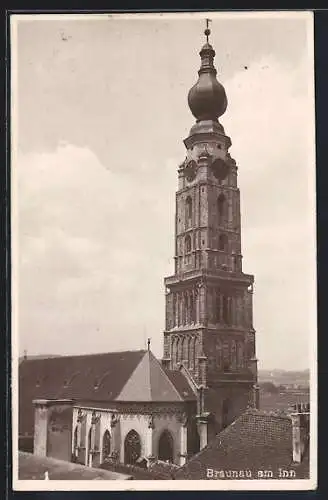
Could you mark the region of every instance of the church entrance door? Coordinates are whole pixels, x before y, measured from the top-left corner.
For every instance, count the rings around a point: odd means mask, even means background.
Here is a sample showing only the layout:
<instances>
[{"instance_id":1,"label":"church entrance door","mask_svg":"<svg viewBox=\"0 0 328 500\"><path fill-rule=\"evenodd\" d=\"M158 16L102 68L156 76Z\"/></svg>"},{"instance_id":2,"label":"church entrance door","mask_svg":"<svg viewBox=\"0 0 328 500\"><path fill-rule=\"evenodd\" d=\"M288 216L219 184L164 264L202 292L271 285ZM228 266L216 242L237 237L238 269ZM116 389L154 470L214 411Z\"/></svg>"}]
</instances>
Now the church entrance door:
<instances>
[{"instance_id":1,"label":"church entrance door","mask_svg":"<svg viewBox=\"0 0 328 500\"><path fill-rule=\"evenodd\" d=\"M135 430L131 430L127 435L124 442L124 463L132 465L136 463L141 454L141 442L139 434Z\"/></svg>"},{"instance_id":2,"label":"church entrance door","mask_svg":"<svg viewBox=\"0 0 328 500\"><path fill-rule=\"evenodd\" d=\"M159 460L173 462L173 440L172 436L170 432L166 430L164 430L160 437L159 441L158 452L158 456Z\"/></svg>"}]
</instances>

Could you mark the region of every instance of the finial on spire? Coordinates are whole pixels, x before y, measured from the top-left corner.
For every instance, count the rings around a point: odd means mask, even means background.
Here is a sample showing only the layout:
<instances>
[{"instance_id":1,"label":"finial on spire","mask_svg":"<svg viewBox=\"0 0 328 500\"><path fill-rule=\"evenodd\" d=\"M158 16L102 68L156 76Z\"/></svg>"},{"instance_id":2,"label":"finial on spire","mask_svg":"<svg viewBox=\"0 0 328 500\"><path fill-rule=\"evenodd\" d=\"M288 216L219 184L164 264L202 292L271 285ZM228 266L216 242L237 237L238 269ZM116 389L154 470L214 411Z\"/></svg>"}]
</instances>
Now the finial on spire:
<instances>
[{"instance_id":1,"label":"finial on spire","mask_svg":"<svg viewBox=\"0 0 328 500\"><path fill-rule=\"evenodd\" d=\"M147 340L147 346L148 352L150 350L150 346L151 340L149 337Z\"/></svg>"},{"instance_id":2,"label":"finial on spire","mask_svg":"<svg viewBox=\"0 0 328 500\"><path fill-rule=\"evenodd\" d=\"M212 22L210 18L209 20L207 17L206 22L206 28L204 32L204 33L206 37L207 43L209 42L209 35L211 34L211 30L209 28L209 23Z\"/></svg>"},{"instance_id":3,"label":"finial on spire","mask_svg":"<svg viewBox=\"0 0 328 500\"><path fill-rule=\"evenodd\" d=\"M226 111L227 104L227 100L224 88L216 78L217 72L214 63L215 51L209 41L209 36L212 31L208 28L212 19L206 19L206 28L204 32L207 40L199 52L201 59L201 66L198 72L199 78L196 84L190 90L188 94L188 103L191 111L197 121L206 121L210 120L215 121Z\"/></svg>"}]
</instances>

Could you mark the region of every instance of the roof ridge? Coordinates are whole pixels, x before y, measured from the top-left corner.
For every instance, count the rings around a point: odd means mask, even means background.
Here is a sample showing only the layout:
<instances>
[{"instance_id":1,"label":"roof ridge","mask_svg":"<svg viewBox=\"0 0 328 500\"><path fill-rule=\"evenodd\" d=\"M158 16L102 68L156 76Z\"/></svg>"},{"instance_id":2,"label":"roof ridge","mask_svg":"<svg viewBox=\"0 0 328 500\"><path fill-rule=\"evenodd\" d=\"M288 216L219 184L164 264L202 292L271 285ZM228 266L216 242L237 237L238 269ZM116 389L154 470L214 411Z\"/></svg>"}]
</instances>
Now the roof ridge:
<instances>
[{"instance_id":1,"label":"roof ridge","mask_svg":"<svg viewBox=\"0 0 328 500\"><path fill-rule=\"evenodd\" d=\"M129 350L111 351L91 353L70 354L56 355L45 355L45 357L39 357L35 358L34 355L27 356L27 358L21 361L35 361L54 360L72 358L84 357L103 356L111 354L135 353L145 353L148 351L144 349L137 349L135 350Z\"/></svg>"}]
</instances>

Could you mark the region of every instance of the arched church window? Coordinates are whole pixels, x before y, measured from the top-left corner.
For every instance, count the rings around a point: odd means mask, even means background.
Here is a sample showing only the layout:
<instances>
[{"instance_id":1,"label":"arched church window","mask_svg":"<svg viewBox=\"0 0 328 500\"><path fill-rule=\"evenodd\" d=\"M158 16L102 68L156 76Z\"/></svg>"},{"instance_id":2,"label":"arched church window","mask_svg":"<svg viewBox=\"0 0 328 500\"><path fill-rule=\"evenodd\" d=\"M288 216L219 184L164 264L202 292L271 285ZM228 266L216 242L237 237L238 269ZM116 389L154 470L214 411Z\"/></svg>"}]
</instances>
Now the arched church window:
<instances>
[{"instance_id":1,"label":"arched church window","mask_svg":"<svg viewBox=\"0 0 328 500\"><path fill-rule=\"evenodd\" d=\"M185 253L190 253L191 251L192 246L191 243L191 238L189 234L187 236L186 234L185 241Z\"/></svg>"},{"instance_id":2,"label":"arched church window","mask_svg":"<svg viewBox=\"0 0 328 500\"><path fill-rule=\"evenodd\" d=\"M183 303L184 311L183 320L183 324L185 325L189 323L189 309L188 298L188 294L186 291L183 296L184 299Z\"/></svg>"},{"instance_id":3,"label":"arched church window","mask_svg":"<svg viewBox=\"0 0 328 500\"><path fill-rule=\"evenodd\" d=\"M179 355L180 357L179 349L180 351L180 341L179 336L176 341L175 348L175 360L176 364L178 364L180 360Z\"/></svg>"},{"instance_id":4,"label":"arched church window","mask_svg":"<svg viewBox=\"0 0 328 500\"><path fill-rule=\"evenodd\" d=\"M220 339L218 339L216 346L216 364L218 368L221 368L222 366L222 344Z\"/></svg>"},{"instance_id":5,"label":"arched church window","mask_svg":"<svg viewBox=\"0 0 328 500\"><path fill-rule=\"evenodd\" d=\"M228 247L228 238L226 234L223 233L219 235L219 250L223 251L227 251Z\"/></svg>"},{"instance_id":6,"label":"arched church window","mask_svg":"<svg viewBox=\"0 0 328 500\"><path fill-rule=\"evenodd\" d=\"M139 434L133 428L127 435L124 441L124 463L133 465L137 461L141 454L141 442Z\"/></svg>"},{"instance_id":7,"label":"arched church window","mask_svg":"<svg viewBox=\"0 0 328 500\"><path fill-rule=\"evenodd\" d=\"M226 340L223 344L223 370L225 371L229 371L230 369L230 359L229 344Z\"/></svg>"},{"instance_id":8,"label":"arched church window","mask_svg":"<svg viewBox=\"0 0 328 500\"><path fill-rule=\"evenodd\" d=\"M186 342L184 336L181 340L180 351L180 362L181 362L185 359L184 355L185 357L185 346Z\"/></svg>"},{"instance_id":9,"label":"arched church window","mask_svg":"<svg viewBox=\"0 0 328 500\"><path fill-rule=\"evenodd\" d=\"M195 323L196 319L195 314L195 302L194 295L192 292L190 295L190 317L191 323Z\"/></svg>"},{"instance_id":10,"label":"arched church window","mask_svg":"<svg viewBox=\"0 0 328 500\"><path fill-rule=\"evenodd\" d=\"M214 319L215 323L219 323L221 320L221 297L220 290L218 289L216 290L215 291L215 305L214 310L215 314L214 315Z\"/></svg>"},{"instance_id":11,"label":"arched church window","mask_svg":"<svg viewBox=\"0 0 328 500\"><path fill-rule=\"evenodd\" d=\"M231 365L232 369L236 369L237 361L237 353L236 342L237 341L233 340L231 342Z\"/></svg>"},{"instance_id":12,"label":"arched church window","mask_svg":"<svg viewBox=\"0 0 328 500\"><path fill-rule=\"evenodd\" d=\"M186 204L185 208L186 212L186 221L187 227L190 227L192 222L192 200L190 196L189 195L186 199Z\"/></svg>"},{"instance_id":13,"label":"arched church window","mask_svg":"<svg viewBox=\"0 0 328 500\"><path fill-rule=\"evenodd\" d=\"M188 347L188 352L189 368L194 368L193 362L194 364L194 353L193 355L194 342L192 337L189 338Z\"/></svg>"},{"instance_id":14,"label":"arched church window","mask_svg":"<svg viewBox=\"0 0 328 500\"><path fill-rule=\"evenodd\" d=\"M195 370L196 368L197 352L197 336L195 336L193 340L193 366Z\"/></svg>"},{"instance_id":15,"label":"arched church window","mask_svg":"<svg viewBox=\"0 0 328 500\"><path fill-rule=\"evenodd\" d=\"M230 323L230 301L228 296L224 295L223 294L222 301L222 317L223 323L229 325Z\"/></svg>"},{"instance_id":16,"label":"arched church window","mask_svg":"<svg viewBox=\"0 0 328 500\"><path fill-rule=\"evenodd\" d=\"M238 342L237 351L237 363L239 368L243 368L244 364L244 347L242 342Z\"/></svg>"},{"instance_id":17,"label":"arched church window","mask_svg":"<svg viewBox=\"0 0 328 500\"><path fill-rule=\"evenodd\" d=\"M218 198L217 201L217 205L218 219L219 225L222 225L225 221L227 217L227 201L225 196L221 193Z\"/></svg>"},{"instance_id":18,"label":"arched church window","mask_svg":"<svg viewBox=\"0 0 328 500\"><path fill-rule=\"evenodd\" d=\"M75 458L78 454L78 425L75 426L73 441L73 451Z\"/></svg>"},{"instance_id":19,"label":"arched church window","mask_svg":"<svg viewBox=\"0 0 328 500\"><path fill-rule=\"evenodd\" d=\"M81 431L80 446L83 448L85 448L86 444L86 415L84 415L81 421Z\"/></svg>"},{"instance_id":20,"label":"arched church window","mask_svg":"<svg viewBox=\"0 0 328 500\"><path fill-rule=\"evenodd\" d=\"M159 439L158 450L158 456L159 460L162 460L166 462L173 462L173 438L171 434L168 430L164 430L161 435Z\"/></svg>"},{"instance_id":21,"label":"arched church window","mask_svg":"<svg viewBox=\"0 0 328 500\"><path fill-rule=\"evenodd\" d=\"M111 450L111 439L110 432L107 430L106 430L103 436L102 445L102 451L103 461L104 461L110 456Z\"/></svg>"}]
</instances>

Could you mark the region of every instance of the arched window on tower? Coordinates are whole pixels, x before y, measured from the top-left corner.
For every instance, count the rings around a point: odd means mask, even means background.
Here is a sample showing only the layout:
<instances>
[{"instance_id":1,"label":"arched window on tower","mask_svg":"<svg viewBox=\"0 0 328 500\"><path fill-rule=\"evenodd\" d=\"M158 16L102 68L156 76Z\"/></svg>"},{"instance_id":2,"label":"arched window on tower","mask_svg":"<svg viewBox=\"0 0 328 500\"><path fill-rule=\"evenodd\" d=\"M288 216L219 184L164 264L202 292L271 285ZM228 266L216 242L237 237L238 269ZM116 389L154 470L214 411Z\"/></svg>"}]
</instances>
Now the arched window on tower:
<instances>
[{"instance_id":1,"label":"arched window on tower","mask_svg":"<svg viewBox=\"0 0 328 500\"><path fill-rule=\"evenodd\" d=\"M188 294L186 291L183 296L184 298L184 315L183 324L186 325L189 323L189 309L188 298Z\"/></svg>"},{"instance_id":2,"label":"arched window on tower","mask_svg":"<svg viewBox=\"0 0 328 500\"><path fill-rule=\"evenodd\" d=\"M191 238L189 234L188 233L185 237L185 253L187 254L191 252L192 245L191 244Z\"/></svg>"},{"instance_id":3,"label":"arched window on tower","mask_svg":"<svg viewBox=\"0 0 328 500\"><path fill-rule=\"evenodd\" d=\"M185 208L186 212L185 211L186 219L186 225L187 227L191 227L192 223L192 200L190 196L189 195L186 199L186 204Z\"/></svg>"},{"instance_id":4,"label":"arched window on tower","mask_svg":"<svg viewBox=\"0 0 328 500\"><path fill-rule=\"evenodd\" d=\"M223 225L227 218L227 201L225 196L221 193L218 198L217 201L218 221L219 225Z\"/></svg>"},{"instance_id":5,"label":"arched window on tower","mask_svg":"<svg viewBox=\"0 0 328 500\"><path fill-rule=\"evenodd\" d=\"M230 369L230 350L228 341L224 341L223 346L223 368L224 372L228 372Z\"/></svg>"},{"instance_id":6,"label":"arched window on tower","mask_svg":"<svg viewBox=\"0 0 328 500\"><path fill-rule=\"evenodd\" d=\"M180 347L180 358L179 356L180 362L181 362L185 360L185 353L186 343L186 339L183 337L182 336Z\"/></svg>"},{"instance_id":7,"label":"arched window on tower","mask_svg":"<svg viewBox=\"0 0 328 500\"><path fill-rule=\"evenodd\" d=\"M193 337L190 337L188 343L188 354L189 368L193 369L194 368L193 364L194 360L193 351L194 344Z\"/></svg>"},{"instance_id":8,"label":"arched window on tower","mask_svg":"<svg viewBox=\"0 0 328 500\"><path fill-rule=\"evenodd\" d=\"M191 323L195 323L196 322L195 313L195 301L193 292L191 292L190 295L190 319Z\"/></svg>"},{"instance_id":9,"label":"arched window on tower","mask_svg":"<svg viewBox=\"0 0 328 500\"><path fill-rule=\"evenodd\" d=\"M237 349L237 364L238 368L243 368L244 366L244 347L242 342L238 342Z\"/></svg>"},{"instance_id":10,"label":"arched window on tower","mask_svg":"<svg viewBox=\"0 0 328 500\"><path fill-rule=\"evenodd\" d=\"M179 354L180 346L180 340L178 336L175 343L175 361L176 365L178 365L180 361L180 352Z\"/></svg>"},{"instance_id":11,"label":"arched window on tower","mask_svg":"<svg viewBox=\"0 0 328 500\"><path fill-rule=\"evenodd\" d=\"M219 369L222 367L222 344L220 339L217 340L216 349L216 364Z\"/></svg>"},{"instance_id":12,"label":"arched window on tower","mask_svg":"<svg viewBox=\"0 0 328 500\"><path fill-rule=\"evenodd\" d=\"M197 339L196 335L193 339L193 347L192 352L193 356L192 363L194 370L196 369L197 361Z\"/></svg>"},{"instance_id":13,"label":"arched window on tower","mask_svg":"<svg viewBox=\"0 0 328 500\"><path fill-rule=\"evenodd\" d=\"M237 350L236 346L236 342L237 341L233 340L231 342L231 366L234 371L236 369L237 359L237 354L236 350Z\"/></svg>"},{"instance_id":14,"label":"arched window on tower","mask_svg":"<svg viewBox=\"0 0 328 500\"><path fill-rule=\"evenodd\" d=\"M223 233L219 235L219 250L224 251L226 252L228 248L228 238L226 234Z\"/></svg>"},{"instance_id":15,"label":"arched window on tower","mask_svg":"<svg viewBox=\"0 0 328 500\"><path fill-rule=\"evenodd\" d=\"M224 295L223 294L222 301L222 319L224 324L229 325L230 323L230 304L229 306L230 301L228 296Z\"/></svg>"},{"instance_id":16,"label":"arched window on tower","mask_svg":"<svg viewBox=\"0 0 328 500\"><path fill-rule=\"evenodd\" d=\"M220 290L218 289L216 290L215 291L215 313L214 317L215 319L215 323L219 323L221 320L221 297Z\"/></svg>"}]
</instances>

